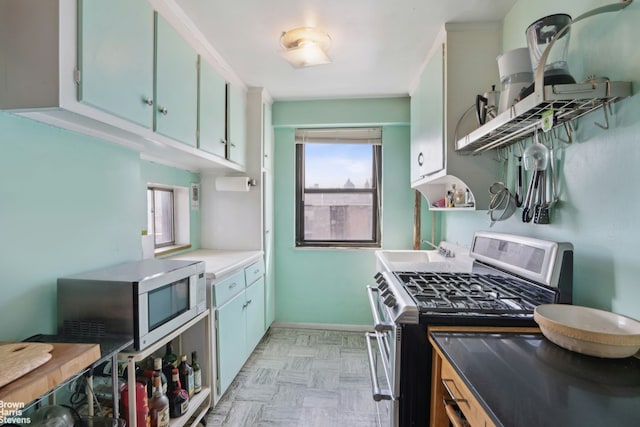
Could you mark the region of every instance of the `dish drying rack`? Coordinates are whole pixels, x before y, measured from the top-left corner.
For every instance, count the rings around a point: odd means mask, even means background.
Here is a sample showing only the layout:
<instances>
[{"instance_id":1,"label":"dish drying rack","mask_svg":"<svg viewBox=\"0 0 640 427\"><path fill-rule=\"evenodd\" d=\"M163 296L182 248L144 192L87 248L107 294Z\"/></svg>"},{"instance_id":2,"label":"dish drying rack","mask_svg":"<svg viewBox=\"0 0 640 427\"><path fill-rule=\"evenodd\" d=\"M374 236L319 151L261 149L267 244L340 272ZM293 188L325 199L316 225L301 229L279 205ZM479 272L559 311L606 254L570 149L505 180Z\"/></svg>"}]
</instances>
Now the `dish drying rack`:
<instances>
[{"instance_id":1,"label":"dish drying rack","mask_svg":"<svg viewBox=\"0 0 640 427\"><path fill-rule=\"evenodd\" d=\"M544 66L555 41L573 24L583 19L603 13L622 10L634 0L623 0L623 1L591 10L579 16L557 33L542 55L535 74L534 92L480 127L455 142L455 150L460 153L475 154L508 146L531 136L537 128L543 127L543 122L547 120L546 128L554 128L563 125L567 135L567 143L572 141L572 132L571 121L599 109L603 109L605 122L597 125L605 129L609 127L609 116L612 104L632 94L631 83L604 79L591 79L581 83L550 85L544 85Z\"/></svg>"}]
</instances>

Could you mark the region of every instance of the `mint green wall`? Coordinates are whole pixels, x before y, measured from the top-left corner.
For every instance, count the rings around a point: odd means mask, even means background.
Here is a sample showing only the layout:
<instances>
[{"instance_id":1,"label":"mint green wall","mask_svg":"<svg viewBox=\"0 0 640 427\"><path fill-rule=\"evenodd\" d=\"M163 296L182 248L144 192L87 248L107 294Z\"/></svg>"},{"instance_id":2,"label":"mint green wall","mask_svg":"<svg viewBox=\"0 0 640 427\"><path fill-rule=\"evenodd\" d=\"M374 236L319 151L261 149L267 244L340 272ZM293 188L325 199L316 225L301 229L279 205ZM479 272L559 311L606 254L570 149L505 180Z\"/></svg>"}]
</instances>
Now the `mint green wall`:
<instances>
[{"instance_id":1,"label":"mint green wall","mask_svg":"<svg viewBox=\"0 0 640 427\"><path fill-rule=\"evenodd\" d=\"M522 224L517 217L520 211L506 222L496 224L491 230L503 232L511 232L544 238L570 241L575 245L574 303L610 310L640 319L640 294L638 254L640 247L640 195L637 184L640 180L640 105L638 93L640 86L640 50L637 45L640 37L640 2L636 1L621 12L597 16L575 24L572 28L570 44L570 70L578 82L591 74L608 76L613 80L627 80L632 82L635 94L613 106L615 115L611 120L611 127L607 132L593 125L595 121L604 122L603 112L595 112L580 120L575 142L571 145L562 145L558 152L561 166L560 171L561 204L552 212L552 223L548 225ZM550 0L530 1L519 0L504 20L504 50L526 46L524 32L527 26L538 18L554 13L568 13L575 17L592 8L610 3L606 0L574 0L559 2ZM443 239L468 244L474 230L489 230L486 212L450 212L442 215Z\"/></svg>"},{"instance_id":2,"label":"mint green wall","mask_svg":"<svg viewBox=\"0 0 640 427\"><path fill-rule=\"evenodd\" d=\"M56 333L56 277L141 258L140 232L146 227L146 177L156 182L167 180L166 184L185 182L184 172L142 162L137 153L119 146L8 114L0 112L0 228L4 246L0 258L0 341L21 340L36 333ZM199 221L191 236L199 234Z\"/></svg>"},{"instance_id":3,"label":"mint green wall","mask_svg":"<svg viewBox=\"0 0 640 427\"><path fill-rule=\"evenodd\" d=\"M274 206L276 301L276 322L289 322L358 325L371 325L371 315L364 286L372 283L375 272L375 256L373 250L338 249L296 249L294 240L295 154L294 130L296 126L376 125L384 123L383 136L383 244L386 249L410 248L412 243L413 221L413 192L409 186L409 98L389 98L388 99L301 101L277 102L273 104L273 121L275 129Z\"/></svg>"}]
</instances>

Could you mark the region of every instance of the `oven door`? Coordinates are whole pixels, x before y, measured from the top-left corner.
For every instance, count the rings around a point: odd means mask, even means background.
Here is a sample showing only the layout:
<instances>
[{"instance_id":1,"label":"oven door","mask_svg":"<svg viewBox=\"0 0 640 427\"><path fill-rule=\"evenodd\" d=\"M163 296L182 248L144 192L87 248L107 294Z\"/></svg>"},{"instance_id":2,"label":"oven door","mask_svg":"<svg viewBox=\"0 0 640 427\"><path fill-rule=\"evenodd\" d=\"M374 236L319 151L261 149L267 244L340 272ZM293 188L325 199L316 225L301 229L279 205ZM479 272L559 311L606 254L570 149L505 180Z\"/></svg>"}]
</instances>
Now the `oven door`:
<instances>
[{"instance_id":1,"label":"oven door","mask_svg":"<svg viewBox=\"0 0 640 427\"><path fill-rule=\"evenodd\" d=\"M367 346L372 388L372 396L376 404L378 424L385 427L397 426L399 422L399 407L397 399L399 394L399 329L389 318L386 308L381 302L378 289L367 285L367 290L374 321L374 332L365 333L365 338Z\"/></svg>"}]
</instances>

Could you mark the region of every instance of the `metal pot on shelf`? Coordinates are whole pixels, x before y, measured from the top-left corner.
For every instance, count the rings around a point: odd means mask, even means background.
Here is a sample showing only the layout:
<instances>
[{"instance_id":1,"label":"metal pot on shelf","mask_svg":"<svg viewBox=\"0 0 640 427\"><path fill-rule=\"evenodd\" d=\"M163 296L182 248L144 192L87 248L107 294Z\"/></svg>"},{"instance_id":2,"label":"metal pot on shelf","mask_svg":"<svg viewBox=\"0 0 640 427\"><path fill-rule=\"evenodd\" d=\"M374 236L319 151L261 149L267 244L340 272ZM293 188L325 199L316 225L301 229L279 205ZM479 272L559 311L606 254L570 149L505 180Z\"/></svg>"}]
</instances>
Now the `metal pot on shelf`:
<instances>
[{"instance_id":1,"label":"metal pot on shelf","mask_svg":"<svg viewBox=\"0 0 640 427\"><path fill-rule=\"evenodd\" d=\"M476 116L479 127L492 119L496 117L497 114L498 100L500 96L500 92L495 90L495 85L492 85L491 91L484 92L482 95L476 95Z\"/></svg>"}]
</instances>

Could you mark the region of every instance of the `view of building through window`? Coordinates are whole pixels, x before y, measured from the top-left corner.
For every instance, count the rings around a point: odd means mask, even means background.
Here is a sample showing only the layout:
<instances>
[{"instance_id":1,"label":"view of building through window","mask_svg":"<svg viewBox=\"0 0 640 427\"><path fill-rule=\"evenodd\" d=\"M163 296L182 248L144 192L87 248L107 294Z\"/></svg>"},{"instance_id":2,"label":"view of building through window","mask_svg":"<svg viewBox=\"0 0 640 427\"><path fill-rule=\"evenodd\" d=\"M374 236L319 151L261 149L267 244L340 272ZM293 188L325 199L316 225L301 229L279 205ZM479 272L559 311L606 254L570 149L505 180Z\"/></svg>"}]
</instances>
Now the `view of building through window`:
<instances>
[{"instance_id":1,"label":"view of building through window","mask_svg":"<svg viewBox=\"0 0 640 427\"><path fill-rule=\"evenodd\" d=\"M377 181L375 173L376 168L376 150L379 146L366 143L306 143L298 149L304 150L304 191L303 236L297 236L307 242L375 242L377 233L377 191L374 187Z\"/></svg>"}]
</instances>

